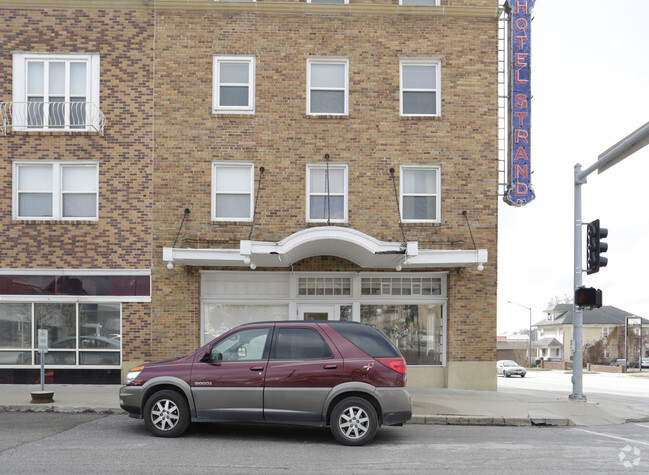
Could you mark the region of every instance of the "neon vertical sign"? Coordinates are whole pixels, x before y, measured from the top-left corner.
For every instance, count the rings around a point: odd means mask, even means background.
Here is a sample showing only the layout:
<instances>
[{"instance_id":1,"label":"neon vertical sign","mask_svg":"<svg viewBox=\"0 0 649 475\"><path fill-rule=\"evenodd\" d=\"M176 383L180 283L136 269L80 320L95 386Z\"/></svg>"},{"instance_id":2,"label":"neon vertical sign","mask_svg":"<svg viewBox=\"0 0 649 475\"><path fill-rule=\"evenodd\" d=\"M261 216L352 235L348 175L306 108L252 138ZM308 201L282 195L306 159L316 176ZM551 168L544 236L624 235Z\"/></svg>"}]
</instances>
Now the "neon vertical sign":
<instances>
[{"instance_id":1,"label":"neon vertical sign","mask_svg":"<svg viewBox=\"0 0 649 475\"><path fill-rule=\"evenodd\" d=\"M531 38L531 12L535 0L508 0L505 6L510 15L509 44L510 59L509 70L509 114L508 181L504 199L509 204L515 206L524 206L536 198L531 185Z\"/></svg>"}]
</instances>

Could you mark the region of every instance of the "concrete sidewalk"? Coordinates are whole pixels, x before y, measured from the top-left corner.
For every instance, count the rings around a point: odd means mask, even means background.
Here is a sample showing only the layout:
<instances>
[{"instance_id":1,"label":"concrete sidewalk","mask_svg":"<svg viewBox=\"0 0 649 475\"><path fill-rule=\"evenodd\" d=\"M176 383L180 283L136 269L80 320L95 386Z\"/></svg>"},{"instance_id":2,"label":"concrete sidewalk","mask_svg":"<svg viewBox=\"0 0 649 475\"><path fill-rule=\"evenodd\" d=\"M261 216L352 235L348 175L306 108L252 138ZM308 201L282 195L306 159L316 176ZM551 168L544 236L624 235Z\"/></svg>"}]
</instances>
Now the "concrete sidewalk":
<instances>
[{"instance_id":1,"label":"concrete sidewalk","mask_svg":"<svg viewBox=\"0 0 649 475\"><path fill-rule=\"evenodd\" d=\"M649 412L642 412L625 405L600 403L590 399L586 402L570 400L567 395L560 397L540 391L533 396L516 393L417 387L407 387L413 398L413 417L410 423L429 424L485 425L513 426L550 425L554 426L619 424L627 422L649 422ZM31 391L40 391L40 385L0 385L0 411L28 411L123 413L119 405L119 385L60 385L48 384L44 390L54 392L53 403L31 404Z\"/></svg>"}]
</instances>

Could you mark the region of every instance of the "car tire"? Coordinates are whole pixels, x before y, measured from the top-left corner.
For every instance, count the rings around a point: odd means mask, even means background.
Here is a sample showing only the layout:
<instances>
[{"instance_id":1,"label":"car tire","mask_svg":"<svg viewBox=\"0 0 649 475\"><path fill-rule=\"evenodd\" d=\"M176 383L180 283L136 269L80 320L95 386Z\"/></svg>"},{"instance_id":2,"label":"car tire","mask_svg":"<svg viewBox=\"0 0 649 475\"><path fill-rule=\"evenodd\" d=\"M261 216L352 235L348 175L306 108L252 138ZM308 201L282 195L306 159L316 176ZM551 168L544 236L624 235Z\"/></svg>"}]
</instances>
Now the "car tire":
<instances>
[{"instance_id":1,"label":"car tire","mask_svg":"<svg viewBox=\"0 0 649 475\"><path fill-rule=\"evenodd\" d=\"M521 374L521 378L524 378L526 375L525 374Z\"/></svg>"},{"instance_id":2,"label":"car tire","mask_svg":"<svg viewBox=\"0 0 649 475\"><path fill-rule=\"evenodd\" d=\"M343 445L354 446L361 446L371 441L374 437L378 428L378 418L375 410L371 403L364 399L359 397L349 397L338 402L331 413L331 430L336 440Z\"/></svg>"},{"instance_id":3,"label":"car tire","mask_svg":"<svg viewBox=\"0 0 649 475\"><path fill-rule=\"evenodd\" d=\"M188 405L184 397L176 391L170 390L162 390L152 395L147 401L144 408L144 420L146 428L154 435L158 437L165 437L169 438L179 436L186 431L190 423L190 417Z\"/></svg>"},{"instance_id":4,"label":"car tire","mask_svg":"<svg viewBox=\"0 0 649 475\"><path fill-rule=\"evenodd\" d=\"M507 378L511 376L504 370L503 372L503 376Z\"/></svg>"}]
</instances>

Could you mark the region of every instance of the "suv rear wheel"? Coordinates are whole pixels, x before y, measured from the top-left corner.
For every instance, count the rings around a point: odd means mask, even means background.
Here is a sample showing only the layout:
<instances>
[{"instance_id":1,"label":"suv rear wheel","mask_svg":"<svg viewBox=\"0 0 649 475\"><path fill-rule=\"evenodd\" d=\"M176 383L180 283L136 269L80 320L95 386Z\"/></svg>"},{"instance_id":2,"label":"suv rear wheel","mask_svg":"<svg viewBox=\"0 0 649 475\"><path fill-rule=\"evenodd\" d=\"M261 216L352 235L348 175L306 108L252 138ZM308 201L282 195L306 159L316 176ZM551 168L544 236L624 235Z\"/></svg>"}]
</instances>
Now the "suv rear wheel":
<instances>
[{"instance_id":1,"label":"suv rear wheel","mask_svg":"<svg viewBox=\"0 0 649 475\"><path fill-rule=\"evenodd\" d=\"M344 445L357 446L363 445L371 441L374 437L378 428L378 420L376 412L373 406L367 401L359 397L349 397L339 402L334 408L331 415L331 431L338 442Z\"/></svg>"},{"instance_id":2,"label":"suv rear wheel","mask_svg":"<svg viewBox=\"0 0 649 475\"><path fill-rule=\"evenodd\" d=\"M144 420L146 428L154 435L160 437L176 437L185 432L188 427L190 422L189 409L186 400L180 394L175 391L169 390L164 390L156 393L149 398L144 408Z\"/></svg>"}]
</instances>

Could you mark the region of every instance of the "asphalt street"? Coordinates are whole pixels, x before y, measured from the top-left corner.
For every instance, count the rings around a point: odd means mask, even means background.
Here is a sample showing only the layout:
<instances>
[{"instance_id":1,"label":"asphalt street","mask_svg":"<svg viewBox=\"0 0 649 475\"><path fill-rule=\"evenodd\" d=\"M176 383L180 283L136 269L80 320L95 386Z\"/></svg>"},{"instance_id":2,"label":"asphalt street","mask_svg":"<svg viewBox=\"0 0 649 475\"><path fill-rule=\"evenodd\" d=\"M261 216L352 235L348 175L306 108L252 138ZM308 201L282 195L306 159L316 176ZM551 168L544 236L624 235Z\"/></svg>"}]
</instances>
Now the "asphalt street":
<instances>
[{"instance_id":1,"label":"asphalt street","mask_svg":"<svg viewBox=\"0 0 649 475\"><path fill-rule=\"evenodd\" d=\"M372 443L363 447L344 447L336 444L328 430L286 427L195 424L182 438L164 439L151 436L141 422L123 415L34 413L0 412L0 467L3 474L52 473L56 474L147 473L165 474L188 473L355 473L430 473L434 472L495 474L508 473L649 473L649 423L583 427L524 427L409 425L399 428L382 428Z\"/></svg>"}]
</instances>

